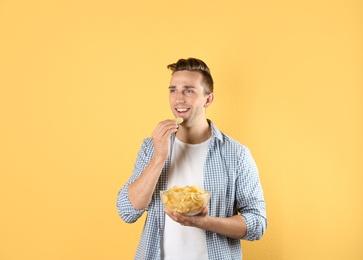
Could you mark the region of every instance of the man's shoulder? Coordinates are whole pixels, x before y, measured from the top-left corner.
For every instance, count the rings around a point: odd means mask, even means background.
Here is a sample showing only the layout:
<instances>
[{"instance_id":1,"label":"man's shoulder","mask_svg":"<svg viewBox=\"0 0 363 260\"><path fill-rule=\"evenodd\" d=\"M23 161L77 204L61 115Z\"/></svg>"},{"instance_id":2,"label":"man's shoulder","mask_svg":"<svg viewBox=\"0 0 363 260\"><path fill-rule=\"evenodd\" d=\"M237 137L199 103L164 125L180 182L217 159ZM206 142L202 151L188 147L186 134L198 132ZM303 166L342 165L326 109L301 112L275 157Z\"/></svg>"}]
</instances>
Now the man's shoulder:
<instances>
[{"instance_id":1,"label":"man's shoulder","mask_svg":"<svg viewBox=\"0 0 363 260\"><path fill-rule=\"evenodd\" d=\"M214 139L215 141L215 148L220 149L222 153L231 155L232 154L236 155L237 157L242 156L247 152L249 152L249 151L248 147L237 140L221 131L218 132L220 133L219 137Z\"/></svg>"},{"instance_id":2,"label":"man's shoulder","mask_svg":"<svg viewBox=\"0 0 363 260\"><path fill-rule=\"evenodd\" d=\"M237 149L243 149L241 150L248 149L244 144L232 137L228 135L223 132L219 132L221 133L221 143L226 146L233 147Z\"/></svg>"},{"instance_id":3,"label":"man's shoulder","mask_svg":"<svg viewBox=\"0 0 363 260\"><path fill-rule=\"evenodd\" d=\"M219 140L222 144L230 146L235 146L242 149L246 149L247 147L243 144L234 138L230 136L222 131L218 129L216 125L215 126L211 120L210 123L210 124L212 128L212 132L216 140Z\"/></svg>"}]
</instances>

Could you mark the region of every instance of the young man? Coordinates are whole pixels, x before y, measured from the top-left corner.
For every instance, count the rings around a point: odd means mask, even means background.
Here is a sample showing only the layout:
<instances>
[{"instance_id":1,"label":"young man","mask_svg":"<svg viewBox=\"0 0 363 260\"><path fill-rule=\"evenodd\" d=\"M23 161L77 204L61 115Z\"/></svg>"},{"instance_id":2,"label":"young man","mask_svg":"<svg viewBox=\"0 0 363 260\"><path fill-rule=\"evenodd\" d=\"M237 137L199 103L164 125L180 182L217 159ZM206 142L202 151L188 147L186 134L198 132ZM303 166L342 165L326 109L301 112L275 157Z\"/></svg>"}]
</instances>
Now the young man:
<instances>
[{"instance_id":1,"label":"young man","mask_svg":"<svg viewBox=\"0 0 363 260\"><path fill-rule=\"evenodd\" d=\"M119 214L124 221L130 223L135 222L147 210L148 214L136 254L135 259L152 260L156 259L173 260L225 260L242 258L240 239L251 240L260 239L266 230L267 224L265 203L256 165L248 148L219 131L216 127L206 116L206 109L213 103L213 80L206 64L197 58L181 59L167 67L173 71L169 88L169 97L170 107L174 116L184 118L180 125L174 120L164 120L157 125L150 138L145 139L139 152L132 176L118 193L117 206ZM198 185L211 193L210 203L203 212L195 216L186 216L164 209L159 192L174 186Z\"/></svg>"}]
</instances>

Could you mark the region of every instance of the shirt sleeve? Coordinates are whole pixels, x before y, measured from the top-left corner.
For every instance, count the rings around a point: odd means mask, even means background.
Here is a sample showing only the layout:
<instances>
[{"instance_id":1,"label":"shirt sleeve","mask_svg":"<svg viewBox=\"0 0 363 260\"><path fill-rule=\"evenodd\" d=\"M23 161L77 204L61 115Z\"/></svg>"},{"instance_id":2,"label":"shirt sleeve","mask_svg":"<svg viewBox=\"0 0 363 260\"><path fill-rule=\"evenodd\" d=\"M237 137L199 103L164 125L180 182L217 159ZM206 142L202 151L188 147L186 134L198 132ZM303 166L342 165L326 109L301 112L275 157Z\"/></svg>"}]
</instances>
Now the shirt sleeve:
<instances>
[{"instance_id":1,"label":"shirt sleeve","mask_svg":"<svg viewBox=\"0 0 363 260\"><path fill-rule=\"evenodd\" d=\"M258 170L254 160L248 148L245 147L239 160L239 171L237 179L237 187L236 191L238 208L247 225L247 235L242 239L251 241L260 239L263 235L267 227L267 223L265 203L262 187L260 182Z\"/></svg>"},{"instance_id":2,"label":"shirt sleeve","mask_svg":"<svg viewBox=\"0 0 363 260\"><path fill-rule=\"evenodd\" d=\"M131 203L128 196L128 189L129 185L137 179L145 169L151 158L153 153L153 147L151 139L145 139L140 149L135 163L133 172L131 176L124 186L120 190L118 194L117 199L116 205L117 207L118 213L123 220L128 223L132 223L138 220L147 209L145 208L140 210L136 210Z\"/></svg>"},{"instance_id":3,"label":"shirt sleeve","mask_svg":"<svg viewBox=\"0 0 363 260\"><path fill-rule=\"evenodd\" d=\"M133 223L139 219L142 215L146 209L136 210L131 203L128 197L128 188L129 184L127 184L119 191L117 199L117 205L118 213L123 220L128 223Z\"/></svg>"}]
</instances>

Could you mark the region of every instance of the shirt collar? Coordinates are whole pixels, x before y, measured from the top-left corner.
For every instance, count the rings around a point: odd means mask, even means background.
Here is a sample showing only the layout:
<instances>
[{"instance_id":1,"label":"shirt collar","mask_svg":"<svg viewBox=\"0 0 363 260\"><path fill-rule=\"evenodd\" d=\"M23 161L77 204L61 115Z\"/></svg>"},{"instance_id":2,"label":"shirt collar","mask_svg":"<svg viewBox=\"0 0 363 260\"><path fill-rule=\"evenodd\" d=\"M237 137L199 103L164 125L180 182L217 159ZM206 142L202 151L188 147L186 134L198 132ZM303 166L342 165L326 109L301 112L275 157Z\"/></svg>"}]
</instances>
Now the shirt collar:
<instances>
[{"instance_id":1,"label":"shirt collar","mask_svg":"<svg viewBox=\"0 0 363 260\"><path fill-rule=\"evenodd\" d=\"M216 127L210 119L207 119L208 122L211 128L212 136L213 137L214 137L220 140L221 141L223 140L221 131Z\"/></svg>"}]
</instances>

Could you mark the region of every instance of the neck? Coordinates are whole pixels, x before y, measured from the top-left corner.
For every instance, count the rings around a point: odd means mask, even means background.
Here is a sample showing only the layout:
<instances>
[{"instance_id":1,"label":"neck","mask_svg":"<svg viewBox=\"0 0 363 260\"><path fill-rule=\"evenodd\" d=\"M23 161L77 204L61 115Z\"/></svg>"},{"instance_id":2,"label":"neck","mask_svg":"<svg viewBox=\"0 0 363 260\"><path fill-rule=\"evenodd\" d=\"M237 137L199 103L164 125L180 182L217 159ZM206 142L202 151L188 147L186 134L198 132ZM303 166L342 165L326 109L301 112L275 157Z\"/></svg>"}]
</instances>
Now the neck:
<instances>
[{"instance_id":1,"label":"neck","mask_svg":"<svg viewBox=\"0 0 363 260\"><path fill-rule=\"evenodd\" d=\"M207 120L206 120L201 123L201 124L193 126L186 126L180 125L179 129L176 134L177 138L183 142L191 144L196 144L201 143L207 140L211 137L211 131L210 126Z\"/></svg>"}]
</instances>

